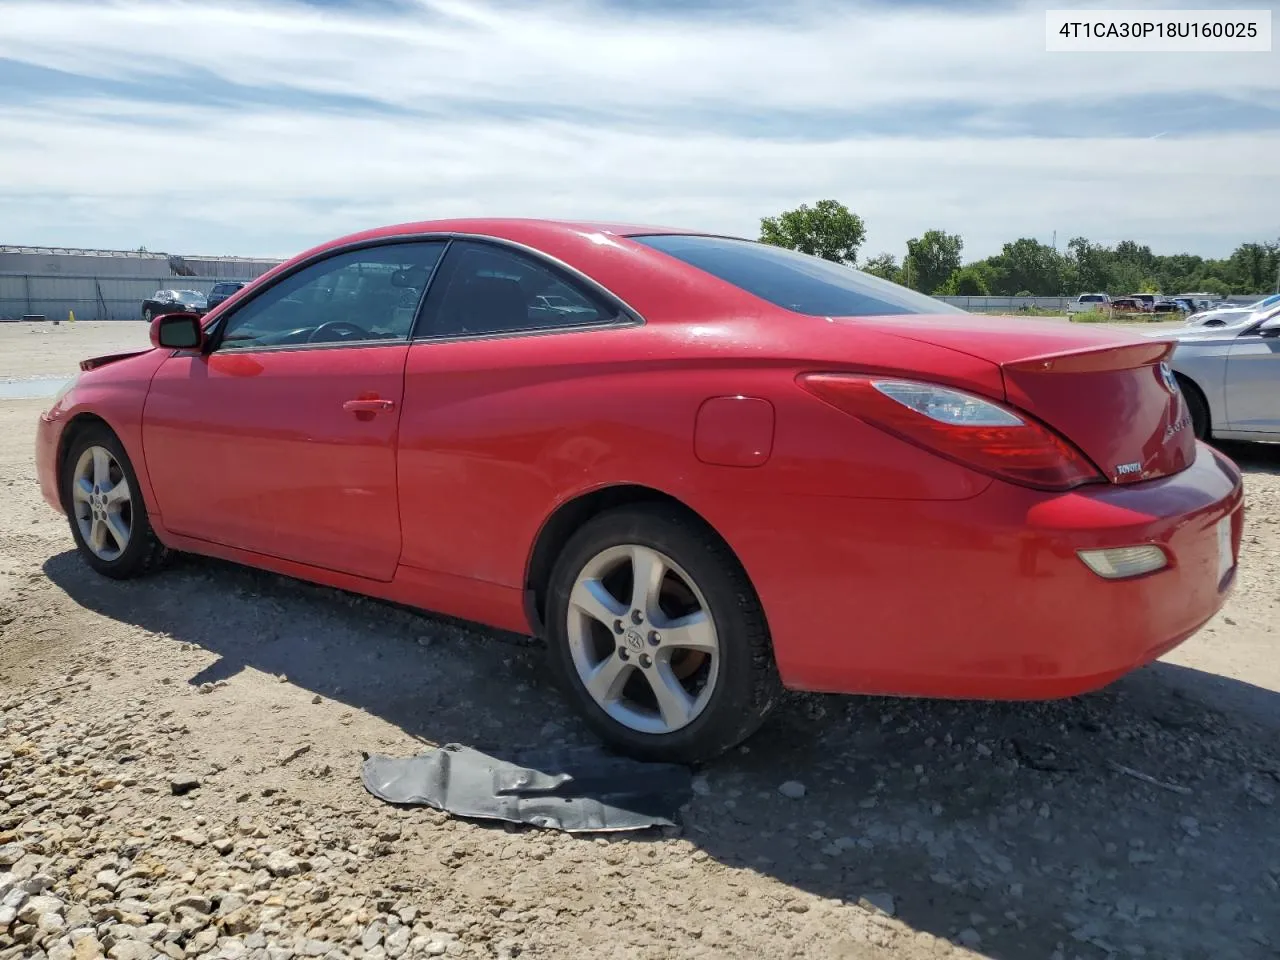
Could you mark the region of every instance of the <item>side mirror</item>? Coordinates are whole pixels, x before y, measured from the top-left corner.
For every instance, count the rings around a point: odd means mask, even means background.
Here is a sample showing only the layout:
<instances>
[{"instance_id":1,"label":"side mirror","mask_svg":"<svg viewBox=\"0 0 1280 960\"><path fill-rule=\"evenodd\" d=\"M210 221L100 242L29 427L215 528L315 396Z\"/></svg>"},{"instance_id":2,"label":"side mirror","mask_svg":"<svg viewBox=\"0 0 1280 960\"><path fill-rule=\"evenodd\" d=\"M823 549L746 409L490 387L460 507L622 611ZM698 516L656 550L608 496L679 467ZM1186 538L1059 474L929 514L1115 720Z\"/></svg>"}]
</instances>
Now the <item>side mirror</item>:
<instances>
[{"instance_id":1,"label":"side mirror","mask_svg":"<svg viewBox=\"0 0 1280 960\"><path fill-rule=\"evenodd\" d=\"M204 335L199 316L193 313L168 313L153 318L150 329L150 338L154 347L166 349L200 349L204 343Z\"/></svg>"}]
</instances>

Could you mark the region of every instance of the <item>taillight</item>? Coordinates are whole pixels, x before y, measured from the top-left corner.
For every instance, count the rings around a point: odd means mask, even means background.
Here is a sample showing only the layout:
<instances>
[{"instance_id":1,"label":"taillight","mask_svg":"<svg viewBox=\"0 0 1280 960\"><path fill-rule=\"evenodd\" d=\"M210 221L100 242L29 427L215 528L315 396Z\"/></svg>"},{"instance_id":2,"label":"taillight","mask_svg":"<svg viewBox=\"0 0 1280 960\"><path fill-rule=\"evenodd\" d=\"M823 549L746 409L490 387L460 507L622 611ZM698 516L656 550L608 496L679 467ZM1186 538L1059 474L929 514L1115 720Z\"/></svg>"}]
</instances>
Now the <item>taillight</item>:
<instances>
[{"instance_id":1,"label":"taillight","mask_svg":"<svg viewBox=\"0 0 1280 960\"><path fill-rule=\"evenodd\" d=\"M929 383L841 374L803 374L797 379L804 388L827 403L870 424L959 463L1021 485L1050 490L1066 490L1083 484L1105 480L1095 466L1069 441L1027 415L981 397Z\"/></svg>"}]
</instances>

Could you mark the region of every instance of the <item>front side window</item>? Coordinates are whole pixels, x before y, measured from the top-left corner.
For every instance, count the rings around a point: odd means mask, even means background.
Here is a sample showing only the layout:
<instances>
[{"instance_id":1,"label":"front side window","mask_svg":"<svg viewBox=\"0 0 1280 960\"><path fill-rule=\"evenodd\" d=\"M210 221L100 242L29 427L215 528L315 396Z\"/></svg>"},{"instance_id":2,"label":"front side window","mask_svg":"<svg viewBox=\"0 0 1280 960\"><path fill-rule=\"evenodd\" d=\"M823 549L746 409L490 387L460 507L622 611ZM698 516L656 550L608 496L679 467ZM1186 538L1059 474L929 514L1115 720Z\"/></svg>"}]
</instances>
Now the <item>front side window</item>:
<instances>
[{"instance_id":1,"label":"front side window","mask_svg":"<svg viewBox=\"0 0 1280 960\"><path fill-rule=\"evenodd\" d=\"M375 246L336 255L303 268L272 285L235 310L227 320L218 349L241 350L307 344L407 340L425 287L444 248L444 241L423 241Z\"/></svg>"},{"instance_id":2,"label":"front side window","mask_svg":"<svg viewBox=\"0 0 1280 960\"><path fill-rule=\"evenodd\" d=\"M428 296L424 311L423 335L434 337L470 336L607 323L617 319L617 311L551 266L519 252L496 245L466 240L454 241Z\"/></svg>"},{"instance_id":3,"label":"front side window","mask_svg":"<svg viewBox=\"0 0 1280 960\"><path fill-rule=\"evenodd\" d=\"M782 248L751 241L702 235L636 235L629 238L691 265L775 305L798 313L816 316L866 316L916 314L949 314L966 312L944 302L844 265Z\"/></svg>"}]
</instances>

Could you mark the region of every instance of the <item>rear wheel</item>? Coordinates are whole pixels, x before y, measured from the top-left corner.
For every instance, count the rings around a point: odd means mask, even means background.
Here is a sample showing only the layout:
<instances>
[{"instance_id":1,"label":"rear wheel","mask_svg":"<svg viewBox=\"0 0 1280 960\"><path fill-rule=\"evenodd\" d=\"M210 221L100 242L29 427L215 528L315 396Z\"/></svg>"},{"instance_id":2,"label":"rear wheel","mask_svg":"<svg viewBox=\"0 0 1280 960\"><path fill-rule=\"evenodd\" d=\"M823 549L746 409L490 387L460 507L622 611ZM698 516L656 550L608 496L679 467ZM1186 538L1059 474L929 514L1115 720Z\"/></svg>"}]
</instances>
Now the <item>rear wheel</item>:
<instances>
[{"instance_id":1,"label":"rear wheel","mask_svg":"<svg viewBox=\"0 0 1280 960\"><path fill-rule=\"evenodd\" d=\"M1186 378L1180 375L1176 375L1180 390L1186 402L1191 419L1194 433L1197 439L1209 441L1211 433L1211 419L1207 403L1198 386Z\"/></svg>"},{"instance_id":2,"label":"rear wheel","mask_svg":"<svg viewBox=\"0 0 1280 960\"><path fill-rule=\"evenodd\" d=\"M549 655L558 678L579 711L602 739L622 752L640 759L688 762L709 759L753 734L775 703L781 690L762 609L743 570L720 538L696 520L663 506L646 505L609 511L589 521L570 539L553 570L547 604Z\"/></svg>"},{"instance_id":3,"label":"rear wheel","mask_svg":"<svg viewBox=\"0 0 1280 960\"><path fill-rule=\"evenodd\" d=\"M62 497L80 556L97 572L116 579L126 579L145 574L160 565L167 552L152 530L136 477L123 447L113 432L104 425L95 425L85 429L72 438L62 469Z\"/></svg>"},{"instance_id":4,"label":"rear wheel","mask_svg":"<svg viewBox=\"0 0 1280 960\"><path fill-rule=\"evenodd\" d=\"M144 321L150 323L153 318L153 312L150 307L143 309L142 317Z\"/></svg>"}]
</instances>

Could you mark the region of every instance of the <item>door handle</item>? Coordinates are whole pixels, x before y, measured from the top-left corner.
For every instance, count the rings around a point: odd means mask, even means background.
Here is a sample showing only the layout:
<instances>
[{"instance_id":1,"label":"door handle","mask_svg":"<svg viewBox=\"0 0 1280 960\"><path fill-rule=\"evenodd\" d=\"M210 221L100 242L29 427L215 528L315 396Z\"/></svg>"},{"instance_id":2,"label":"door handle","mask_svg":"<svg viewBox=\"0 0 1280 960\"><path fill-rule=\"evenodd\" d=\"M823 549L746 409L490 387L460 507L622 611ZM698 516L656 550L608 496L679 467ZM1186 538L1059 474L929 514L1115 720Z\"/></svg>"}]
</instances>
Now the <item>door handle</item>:
<instances>
[{"instance_id":1,"label":"door handle","mask_svg":"<svg viewBox=\"0 0 1280 960\"><path fill-rule=\"evenodd\" d=\"M395 401L388 399L355 399L346 401L342 405L344 411L358 413L374 413L389 410L395 406Z\"/></svg>"}]
</instances>

